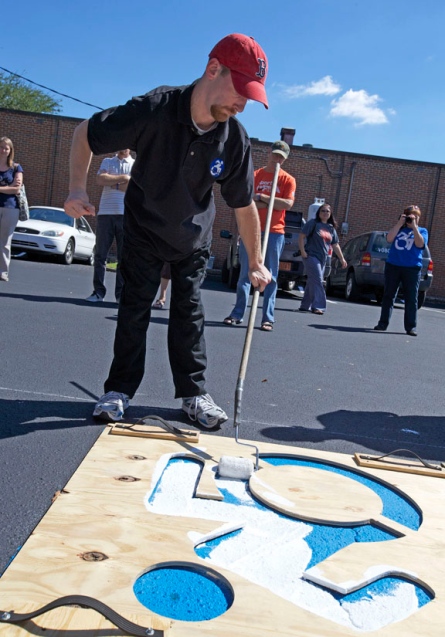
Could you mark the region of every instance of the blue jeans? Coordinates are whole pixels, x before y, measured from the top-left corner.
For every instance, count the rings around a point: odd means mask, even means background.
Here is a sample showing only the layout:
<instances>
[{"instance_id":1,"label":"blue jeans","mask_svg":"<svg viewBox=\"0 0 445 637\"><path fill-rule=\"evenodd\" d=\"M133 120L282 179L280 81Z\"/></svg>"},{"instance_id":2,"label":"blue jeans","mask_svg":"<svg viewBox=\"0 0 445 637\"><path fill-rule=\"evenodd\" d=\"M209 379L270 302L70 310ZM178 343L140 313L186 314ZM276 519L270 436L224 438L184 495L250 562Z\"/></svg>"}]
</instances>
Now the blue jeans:
<instances>
[{"instance_id":1,"label":"blue jeans","mask_svg":"<svg viewBox=\"0 0 445 637\"><path fill-rule=\"evenodd\" d=\"M404 327L407 332L417 327L417 307L421 268L419 267L411 267L397 266L387 262L385 265L385 273L384 294L382 300L381 314L378 325L386 329L390 320L399 285L402 284L405 304L404 319Z\"/></svg>"},{"instance_id":2,"label":"blue jeans","mask_svg":"<svg viewBox=\"0 0 445 637\"><path fill-rule=\"evenodd\" d=\"M304 264L307 277L304 294L300 308L306 310L320 310L324 312L326 309L326 296L325 289L323 285L324 266L316 257L307 255L309 256L304 260Z\"/></svg>"},{"instance_id":3,"label":"blue jeans","mask_svg":"<svg viewBox=\"0 0 445 637\"><path fill-rule=\"evenodd\" d=\"M94 291L104 299L106 292L106 288L104 283L105 277L107 257L114 240L116 238L117 254L117 264L115 288L115 297L118 302L120 298L123 284L123 280L120 268L121 257L122 251L124 215L101 214L97 216L96 240L94 270L93 283Z\"/></svg>"},{"instance_id":4,"label":"blue jeans","mask_svg":"<svg viewBox=\"0 0 445 637\"><path fill-rule=\"evenodd\" d=\"M274 312L277 289L277 280L279 269L279 259L284 246L284 234L269 233L268 243L265 260L265 267L271 272L272 278L271 282L266 286L263 296L263 302L262 323L267 322L274 323ZM230 315L233 319L242 320L247 307L251 284L248 275L249 267L247 253L242 241L240 241L239 249L240 269L240 274L237 286L236 297L236 303L234 308Z\"/></svg>"}]
</instances>

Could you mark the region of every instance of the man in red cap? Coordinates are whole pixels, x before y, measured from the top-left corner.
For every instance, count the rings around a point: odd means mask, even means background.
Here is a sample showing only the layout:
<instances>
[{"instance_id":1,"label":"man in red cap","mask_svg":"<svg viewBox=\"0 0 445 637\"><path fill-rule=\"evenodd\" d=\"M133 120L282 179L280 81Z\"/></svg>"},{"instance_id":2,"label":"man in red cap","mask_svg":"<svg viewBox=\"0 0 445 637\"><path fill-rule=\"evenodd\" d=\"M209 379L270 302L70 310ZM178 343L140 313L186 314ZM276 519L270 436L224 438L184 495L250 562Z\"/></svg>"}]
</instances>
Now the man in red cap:
<instances>
[{"instance_id":1,"label":"man in red cap","mask_svg":"<svg viewBox=\"0 0 445 637\"><path fill-rule=\"evenodd\" d=\"M87 176L92 154L104 154L128 147L137 154L125 196L124 233L121 268L124 284L120 300L114 347L114 357L104 391L93 412L93 416L115 421L120 420L142 381L145 369L146 339L151 307L159 285L164 262L171 264L171 295L168 334L168 352L175 388L175 398L182 398L182 408L192 420L208 428L217 427L228 418L205 390L206 351L204 336L204 314L200 291L209 255L215 211L212 185L219 182L223 198L235 211L239 232L248 253L250 282L262 291L270 280L270 273L264 266L261 255L259 219L253 199L254 184L250 142L244 128L234 116L243 111L248 99L262 102L267 109L265 86L268 65L265 53L253 38L240 34L231 34L222 39L212 50L203 75L191 85L178 87L161 86L120 106L98 113L75 128L70 159L70 191L65 206L66 213L76 218L86 214L96 214L86 192Z\"/></svg>"}]
</instances>

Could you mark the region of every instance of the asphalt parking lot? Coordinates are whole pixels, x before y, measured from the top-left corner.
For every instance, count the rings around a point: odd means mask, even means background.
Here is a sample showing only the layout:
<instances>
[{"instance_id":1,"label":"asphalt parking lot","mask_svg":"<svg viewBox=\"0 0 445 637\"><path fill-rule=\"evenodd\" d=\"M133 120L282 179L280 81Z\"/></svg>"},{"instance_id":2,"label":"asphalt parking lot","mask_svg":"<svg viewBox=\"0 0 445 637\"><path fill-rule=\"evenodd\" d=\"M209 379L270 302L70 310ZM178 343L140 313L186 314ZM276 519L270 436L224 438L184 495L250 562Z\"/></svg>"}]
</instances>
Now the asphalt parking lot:
<instances>
[{"instance_id":1,"label":"asphalt parking lot","mask_svg":"<svg viewBox=\"0 0 445 637\"><path fill-rule=\"evenodd\" d=\"M403 329L403 308L396 308L388 332L378 333L372 331L380 313L376 303L347 304L340 298L330 298L325 317L298 313L298 293L282 294L277 299L276 326L271 334L255 329L247 372L241 411L241 437L259 442L263 441L349 453L365 451L384 454L399 448L409 449L428 460L445 461L445 418L442 389L445 312L441 307L424 307L419 313L418 338L407 337ZM91 418L94 402L100 394L110 364L117 308L111 292L103 304L91 305L84 300L92 291L92 268L79 264L66 266L44 261L13 260L9 283L0 285L0 306L2 333L0 380L0 492L3 496L0 523L0 573L50 506L53 495L65 485L103 428ZM247 322L237 327L223 326L222 319L228 315L234 302L234 293L213 277L208 277L203 286L209 366L207 388L215 400L226 409L230 421L213 435L232 436L234 395ZM129 421L155 413L177 424L189 423L173 391L166 349L167 310L153 311L149 333L146 376L127 413ZM111 290L114 274L106 274Z\"/></svg>"}]
</instances>

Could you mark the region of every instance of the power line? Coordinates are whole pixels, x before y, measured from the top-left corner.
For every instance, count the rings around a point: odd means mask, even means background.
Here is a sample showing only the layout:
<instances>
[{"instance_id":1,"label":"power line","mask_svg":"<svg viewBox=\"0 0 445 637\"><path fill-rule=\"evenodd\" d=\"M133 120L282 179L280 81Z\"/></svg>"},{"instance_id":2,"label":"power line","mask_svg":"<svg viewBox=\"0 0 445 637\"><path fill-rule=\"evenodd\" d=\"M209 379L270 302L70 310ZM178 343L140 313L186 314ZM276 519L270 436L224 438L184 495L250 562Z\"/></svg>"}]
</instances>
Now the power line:
<instances>
[{"instance_id":1,"label":"power line","mask_svg":"<svg viewBox=\"0 0 445 637\"><path fill-rule=\"evenodd\" d=\"M9 70L0 66L0 70L4 71L10 74L37 86L46 90L75 101L92 107L98 110L104 110L103 108L86 102L76 98L70 96L35 82L31 80Z\"/></svg>"}]
</instances>

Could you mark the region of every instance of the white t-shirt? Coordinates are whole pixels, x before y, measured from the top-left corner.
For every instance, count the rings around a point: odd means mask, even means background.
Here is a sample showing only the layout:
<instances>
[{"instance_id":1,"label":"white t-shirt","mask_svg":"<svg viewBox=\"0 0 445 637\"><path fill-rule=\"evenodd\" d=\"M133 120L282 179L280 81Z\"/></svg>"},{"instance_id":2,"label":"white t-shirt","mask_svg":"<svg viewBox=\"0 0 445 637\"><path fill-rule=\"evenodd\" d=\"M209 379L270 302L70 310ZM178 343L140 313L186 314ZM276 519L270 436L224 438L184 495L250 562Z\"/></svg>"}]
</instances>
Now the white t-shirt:
<instances>
[{"instance_id":1,"label":"white t-shirt","mask_svg":"<svg viewBox=\"0 0 445 637\"><path fill-rule=\"evenodd\" d=\"M125 192L120 190L115 186L104 186L101 197L97 215L105 214L124 215L124 200ZM101 164L98 174L105 172L112 175L125 174L130 174L134 159L130 156L121 160L116 156L104 159Z\"/></svg>"}]
</instances>

